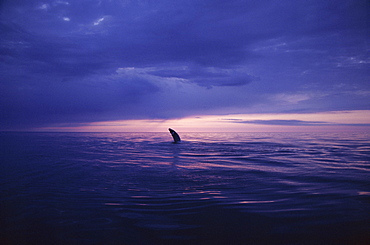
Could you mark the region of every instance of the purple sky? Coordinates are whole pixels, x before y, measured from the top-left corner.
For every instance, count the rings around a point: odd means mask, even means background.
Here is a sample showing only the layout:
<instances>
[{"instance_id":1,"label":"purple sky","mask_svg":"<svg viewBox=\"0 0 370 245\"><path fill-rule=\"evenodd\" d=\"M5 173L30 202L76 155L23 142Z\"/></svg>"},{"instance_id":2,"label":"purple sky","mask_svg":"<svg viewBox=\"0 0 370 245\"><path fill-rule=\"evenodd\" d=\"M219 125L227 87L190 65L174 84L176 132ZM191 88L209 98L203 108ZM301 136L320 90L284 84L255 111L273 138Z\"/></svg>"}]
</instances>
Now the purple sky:
<instances>
[{"instance_id":1,"label":"purple sky","mask_svg":"<svg viewBox=\"0 0 370 245\"><path fill-rule=\"evenodd\" d=\"M18 130L64 123L70 124L129 119L169 119L200 115L211 115L261 113L309 113L333 111L370 110L370 42L370 2L366 0L338 0L334 1L312 0L272 0L268 1L226 0L108 0L3 0L0 4L0 130ZM251 123L297 125L297 120L255 120Z\"/></svg>"}]
</instances>

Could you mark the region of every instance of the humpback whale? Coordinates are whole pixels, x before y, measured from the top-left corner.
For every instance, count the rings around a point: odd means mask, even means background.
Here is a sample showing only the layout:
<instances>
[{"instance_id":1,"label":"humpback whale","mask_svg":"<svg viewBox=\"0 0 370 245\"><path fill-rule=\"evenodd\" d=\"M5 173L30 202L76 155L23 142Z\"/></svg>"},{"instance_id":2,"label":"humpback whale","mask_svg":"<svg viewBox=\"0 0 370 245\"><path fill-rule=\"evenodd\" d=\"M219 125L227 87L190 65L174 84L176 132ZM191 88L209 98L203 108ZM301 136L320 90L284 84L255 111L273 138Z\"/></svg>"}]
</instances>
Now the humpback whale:
<instances>
[{"instance_id":1,"label":"humpback whale","mask_svg":"<svg viewBox=\"0 0 370 245\"><path fill-rule=\"evenodd\" d=\"M170 128L168 129L171 134L173 138L175 143L179 142L180 140L181 142L180 136L172 129Z\"/></svg>"}]
</instances>

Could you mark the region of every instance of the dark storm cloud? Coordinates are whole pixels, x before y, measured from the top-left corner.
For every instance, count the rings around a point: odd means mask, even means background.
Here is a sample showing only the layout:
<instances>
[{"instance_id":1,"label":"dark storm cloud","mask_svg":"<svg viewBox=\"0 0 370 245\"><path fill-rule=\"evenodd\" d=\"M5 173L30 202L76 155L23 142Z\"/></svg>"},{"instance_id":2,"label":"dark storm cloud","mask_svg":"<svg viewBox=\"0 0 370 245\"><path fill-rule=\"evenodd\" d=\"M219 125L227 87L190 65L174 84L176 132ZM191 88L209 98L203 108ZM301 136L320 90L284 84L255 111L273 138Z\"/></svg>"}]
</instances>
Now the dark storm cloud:
<instances>
[{"instance_id":1,"label":"dark storm cloud","mask_svg":"<svg viewBox=\"0 0 370 245\"><path fill-rule=\"evenodd\" d=\"M201 113L228 113L310 111L370 109L369 97L370 91L368 66L370 62L368 41L369 25L369 2L365 0L311 1L218 1L212 0L192 1L78 0L71 1L57 0L4 0L0 6L0 48L1 96L0 100L1 124L3 128L36 126L59 122L81 122L133 118L164 118L179 117Z\"/></svg>"},{"instance_id":2,"label":"dark storm cloud","mask_svg":"<svg viewBox=\"0 0 370 245\"><path fill-rule=\"evenodd\" d=\"M113 120L122 118L140 118L143 112L140 105L141 101L150 100L153 93L159 92L159 88L155 84L134 76L113 75L109 77L91 77L87 80L72 80L56 82L47 81L35 83L18 83L18 86L1 85L5 95L0 98L1 107L2 121L2 127L10 128L13 126L20 126L24 123L35 125L47 125L51 123L63 122L65 119L69 122L87 122L91 120L101 120L102 117Z\"/></svg>"}]
</instances>

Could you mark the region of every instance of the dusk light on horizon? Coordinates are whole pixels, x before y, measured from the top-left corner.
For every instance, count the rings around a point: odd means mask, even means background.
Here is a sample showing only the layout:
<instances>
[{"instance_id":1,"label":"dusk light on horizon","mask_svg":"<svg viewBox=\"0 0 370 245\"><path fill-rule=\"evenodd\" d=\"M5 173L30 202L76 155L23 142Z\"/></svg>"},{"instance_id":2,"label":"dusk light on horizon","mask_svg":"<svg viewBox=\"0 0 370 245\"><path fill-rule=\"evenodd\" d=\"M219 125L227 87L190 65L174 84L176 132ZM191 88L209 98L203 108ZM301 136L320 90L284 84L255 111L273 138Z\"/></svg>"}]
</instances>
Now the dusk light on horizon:
<instances>
[{"instance_id":1,"label":"dusk light on horizon","mask_svg":"<svg viewBox=\"0 0 370 245\"><path fill-rule=\"evenodd\" d=\"M61 124L51 127L35 128L35 131L50 132L163 132L166 128L171 127L181 130L181 132L358 132L367 131L370 127L369 119L370 117L370 111L345 111L343 112L315 113L297 114L237 114L217 116L211 115L177 119L161 120L125 120L102 122L67 124Z\"/></svg>"},{"instance_id":2,"label":"dusk light on horizon","mask_svg":"<svg viewBox=\"0 0 370 245\"><path fill-rule=\"evenodd\" d=\"M100 131L104 132L163 131L169 126L178 126L181 131L223 131L325 131L370 131L369 2L364 0L312 1L131 1L106 1L94 0L72 1L4 0L0 5L1 80L0 85L0 131Z\"/></svg>"}]
</instances>

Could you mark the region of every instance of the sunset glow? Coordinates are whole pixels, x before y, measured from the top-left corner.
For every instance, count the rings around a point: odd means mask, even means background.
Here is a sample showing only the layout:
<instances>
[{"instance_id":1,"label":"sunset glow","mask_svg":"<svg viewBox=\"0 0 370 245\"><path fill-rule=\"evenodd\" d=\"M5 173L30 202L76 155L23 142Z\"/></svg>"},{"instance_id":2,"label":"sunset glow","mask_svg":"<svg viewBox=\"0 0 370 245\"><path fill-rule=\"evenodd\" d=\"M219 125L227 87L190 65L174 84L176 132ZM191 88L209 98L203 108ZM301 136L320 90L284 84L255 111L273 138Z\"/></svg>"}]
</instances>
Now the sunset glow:
<instances>
[{"instance_id":1,"label":"sunset glow","mask_svg":"<svg viewBox=\"0 0 370 245\"><path fill-rule=\"evenodd\" d=\"M221 115L216 115L189 117L180 119L160 120L126 120L98 122L76 125L72 125L64 124L52 127L37 128L36 131L53 131L76 132L165 132L167 128L172 127L185 132L328 132L351 131L359 131L370 132L370 111L343 111L339 112L332 112L305 114L243 114Z\"/></svg>"}]
</instances>

